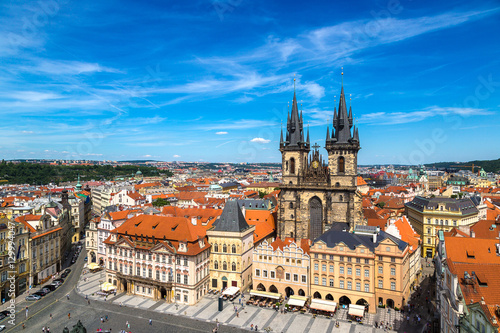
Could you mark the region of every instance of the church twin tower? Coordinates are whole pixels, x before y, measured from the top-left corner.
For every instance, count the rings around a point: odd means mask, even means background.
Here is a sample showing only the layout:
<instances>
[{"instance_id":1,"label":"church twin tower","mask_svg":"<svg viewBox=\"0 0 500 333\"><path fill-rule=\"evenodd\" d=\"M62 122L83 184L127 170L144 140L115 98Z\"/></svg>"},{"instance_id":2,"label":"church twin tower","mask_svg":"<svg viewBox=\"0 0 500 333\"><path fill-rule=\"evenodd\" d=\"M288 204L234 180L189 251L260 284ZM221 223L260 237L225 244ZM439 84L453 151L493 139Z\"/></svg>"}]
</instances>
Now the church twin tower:
<instances>
[{"instance_id":1,"label":"church twin tower","mask_svg":"<svg viewBox=\"0 0 500 333\"><path fill-rule=\"evenodd\" d=\"M332 133L328 124L325 147L328 153L328 164L324 161L318 150L319 145L310 146L309 131L305 140L302 111L299 116L295 91L294 92L291 114L288 115L285 139L281 131L280 150L282 154L282 183L280 195L278 217L278 234L280 238L290 237L298 239L309 239L313 240L335 225L350 230L354 225L363 223L361 204L361 198L357 190L357 154L360 148L358 131L353 122L352 109L347 110L344 91L342 85L338 110L334 108Z\"/></svg>"}]
</instances>

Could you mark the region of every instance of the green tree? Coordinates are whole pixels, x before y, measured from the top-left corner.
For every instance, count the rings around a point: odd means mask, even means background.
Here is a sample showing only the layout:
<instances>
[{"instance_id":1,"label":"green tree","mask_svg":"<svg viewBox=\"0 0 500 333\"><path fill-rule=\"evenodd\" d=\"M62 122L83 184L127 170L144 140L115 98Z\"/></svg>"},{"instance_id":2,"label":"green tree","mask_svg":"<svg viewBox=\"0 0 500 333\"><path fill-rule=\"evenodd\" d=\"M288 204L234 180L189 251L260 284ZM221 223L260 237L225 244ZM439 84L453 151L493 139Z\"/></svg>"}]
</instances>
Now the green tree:
<instances>
[{"instance_id":1,"label":"green tree","mask_svg":"<svg viewBox=\"0 0 500 333\"><path fill-rule=\"evenodd\" d=\"M152 202L152 205L155 207L162 207L168 205L170 205L170 202L162 198L158 198Z\"/></svg>"}]
</instances>

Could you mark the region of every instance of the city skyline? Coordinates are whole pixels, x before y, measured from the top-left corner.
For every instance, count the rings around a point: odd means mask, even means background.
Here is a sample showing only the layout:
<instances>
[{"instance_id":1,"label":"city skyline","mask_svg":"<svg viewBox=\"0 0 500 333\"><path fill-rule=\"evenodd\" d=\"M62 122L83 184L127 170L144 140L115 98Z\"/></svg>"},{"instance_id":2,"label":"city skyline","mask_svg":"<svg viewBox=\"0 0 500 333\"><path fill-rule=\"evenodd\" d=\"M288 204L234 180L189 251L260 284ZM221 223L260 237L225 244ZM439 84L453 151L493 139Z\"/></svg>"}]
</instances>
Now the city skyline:
<instances>
[{"instance_id":1,"label":"city skyline","mask_svg":"<svg viewBox=\"0 0 500 333\"><path fill-rule=\"evenodd\" d=\"M499 30L499 6L491 0L474 6L462 1L442 3L403 1L358 2L357 6L341 3L333 6L325 2L306 5L284 2L275 3L235 1L198 2L187 4L142 4L107 1L100 4L55 0L31 5L0 4L2 22L0 44L0 105L3 116L0 151L4 159L38 158L43 159L136 160L234 162L280 162L279 139L281 125L285 128L288 106L292 100L295 82L297 97L303 109L305 126L309 126L312 144L324 146L328 121L331 130L334 105L338 107L343 68L343 84L347 99L352 95L352 106L360 137L359 164L417 164L444 161L466 161L498 158L497 153L482 142L498 142L500 135L497 130L500 81L499 46L491 41Z\"/></svg>"}]
</instances>

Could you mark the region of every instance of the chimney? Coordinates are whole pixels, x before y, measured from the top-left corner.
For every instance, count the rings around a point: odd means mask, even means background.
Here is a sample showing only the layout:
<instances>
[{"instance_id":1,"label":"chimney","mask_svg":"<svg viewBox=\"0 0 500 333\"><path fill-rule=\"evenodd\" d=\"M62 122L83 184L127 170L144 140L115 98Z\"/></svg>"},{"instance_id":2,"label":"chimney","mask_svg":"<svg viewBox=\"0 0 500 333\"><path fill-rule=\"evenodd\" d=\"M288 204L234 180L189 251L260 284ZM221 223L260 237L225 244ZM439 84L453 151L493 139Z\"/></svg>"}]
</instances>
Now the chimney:
<instances>
[{"instance_id":1,"label":"chimney","mask_svg":"<svg viewBox=\"0 0 500 333\"><path fill-rule=\"evenodd\" d=\"M244 204L241 209L241 211L244 217L246 218L246 210Z\"/></svg>"},{"instance_id":2,"label":"chimney","mask_svg":"<svg viewBox=\"0 0 500 333\"><path fill-rule=\"evenodd\" d=\"M191 221L192 224L196 226L197 224L197 218L194 216L192 216Z\"/></svg>"},{"instance_id":3,"label":"chimney","mask_svg":"<svg viewBox=\"0 0 500 333\"><path fill-rule=\"evenodd\" d=\"M471 230L471 237L474 238L475 238L475 232Z\"/></svg>"},{"instance_id":4,"label":"chimney","mask_svg":"<svg viewBox=\"0 0 500 333\"><path fill-rule=\"evenodd\" d=\"M377 233L374 233L373 236L373 243L377 243Z\"/></svg>"}]
</instances>

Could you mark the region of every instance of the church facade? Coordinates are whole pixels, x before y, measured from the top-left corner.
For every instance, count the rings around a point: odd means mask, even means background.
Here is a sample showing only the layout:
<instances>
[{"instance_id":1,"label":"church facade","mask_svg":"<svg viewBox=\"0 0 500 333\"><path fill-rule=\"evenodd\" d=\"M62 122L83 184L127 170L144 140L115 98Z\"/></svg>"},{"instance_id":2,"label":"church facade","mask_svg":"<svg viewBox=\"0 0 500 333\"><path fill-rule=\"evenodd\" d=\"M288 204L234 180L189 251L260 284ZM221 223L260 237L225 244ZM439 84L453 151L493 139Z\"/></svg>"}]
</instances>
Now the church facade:
<instances>
[{"instance_id":1,"label":"church facade","mask_svg":"<svg viewBox=\"0 0 500 333\"><path fill-rule=\"evenodd\" d=\"M282 154L282 181L279 204L278 219L278 238L291 237L297 239L315 239L331 228L334 223L344 223L346 229L353 229L356 224L363 224L363 220L361 204L361 196L357 190L357 156L360 146L358 130L353 123L352 108L347 111L344 90L342 85L338 110L334 108L332 131L328 125L324 147L328 154L328 161L324 161L317 145L311 147L308 131L305 139L302 111L299 115L295 90L293 100L291 114L288 114L285 138L282 131L280 141L280 150Z\"/></svg>"}]
</instances>

